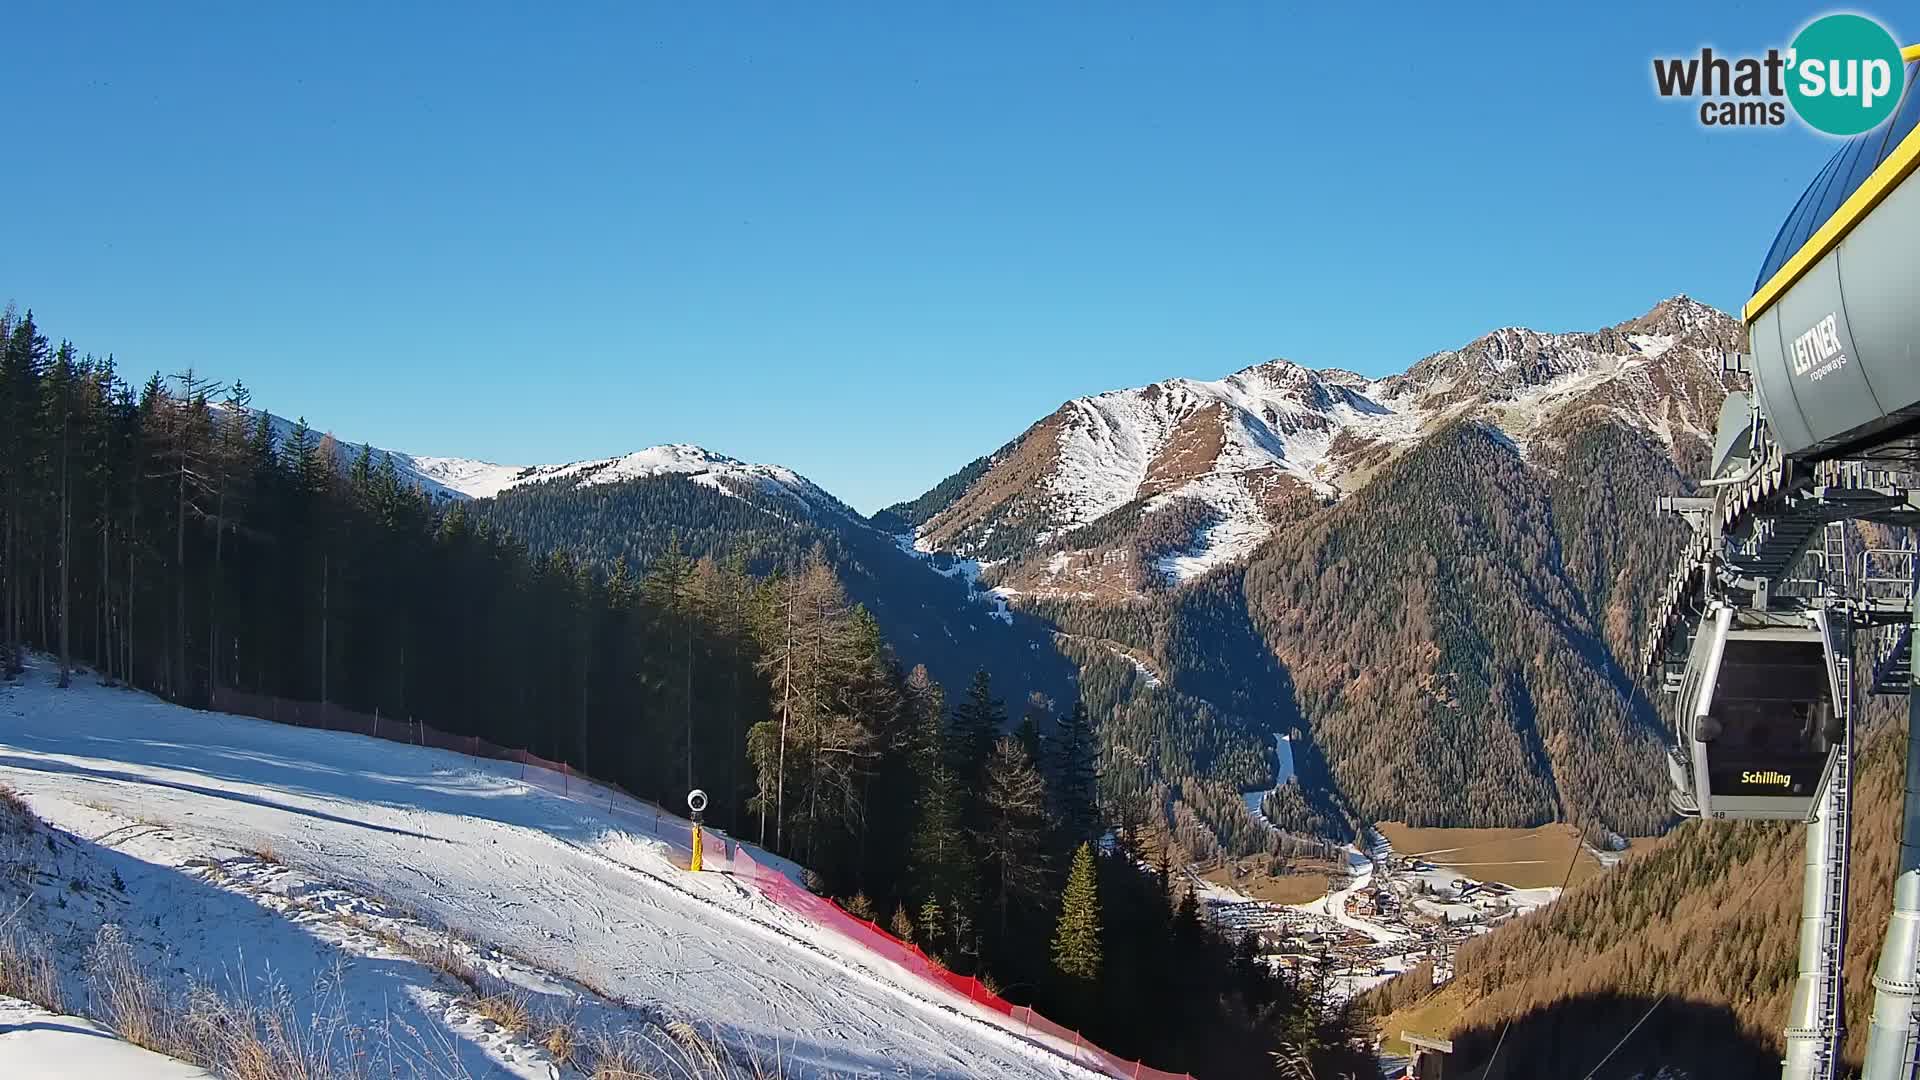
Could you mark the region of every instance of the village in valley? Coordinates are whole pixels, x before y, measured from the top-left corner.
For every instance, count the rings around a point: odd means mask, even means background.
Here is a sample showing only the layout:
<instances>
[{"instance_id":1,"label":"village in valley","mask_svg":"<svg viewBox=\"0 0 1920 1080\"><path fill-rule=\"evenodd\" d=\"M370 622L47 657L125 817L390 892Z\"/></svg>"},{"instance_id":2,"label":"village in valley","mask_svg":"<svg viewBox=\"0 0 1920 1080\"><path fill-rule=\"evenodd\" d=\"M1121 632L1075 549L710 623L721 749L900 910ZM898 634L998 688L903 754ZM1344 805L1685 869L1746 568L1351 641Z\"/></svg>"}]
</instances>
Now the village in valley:
<instances>
[{"instance_id":1,"label":"village in valley","mask_svg":"<svg viewBox=\"0 0 1920 1080\"><path fill-rule=\"evenodd\" d=\"M1326 867L1326 892L1320 898L1296 902L1253 895L1266 892L1258 872L1232 863L1204 874L1191 867L1186 873L1207 917L1234 935L1256 934L1259 954L1270 966L1327 983L1333 997L1347 999L1430 960L1436 986L1451 979L1453 953L1460 943L1553 902L1568 882L1584 880L1618 860L1620 853L1596 851L1562 825L1530 829L1411 829L1391 823L1370 831L1367 851L1352 844L1341 850L1346 865Z\"/></svg>"}]
</instances>

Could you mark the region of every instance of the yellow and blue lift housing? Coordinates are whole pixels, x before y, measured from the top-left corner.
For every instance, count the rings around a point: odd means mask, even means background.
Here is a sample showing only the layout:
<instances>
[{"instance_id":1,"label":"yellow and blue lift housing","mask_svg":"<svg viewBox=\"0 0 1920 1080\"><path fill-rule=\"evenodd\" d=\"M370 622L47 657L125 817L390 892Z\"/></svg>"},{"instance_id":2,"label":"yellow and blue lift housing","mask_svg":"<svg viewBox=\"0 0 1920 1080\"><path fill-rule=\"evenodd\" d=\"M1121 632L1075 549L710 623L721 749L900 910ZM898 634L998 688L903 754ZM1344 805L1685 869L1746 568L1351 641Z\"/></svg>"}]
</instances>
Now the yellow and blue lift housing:
<instances>
[{"instance_id":1,"label":"yellow and blue lift housing","mask_svg":"<svg viewBox=\"0 0 1920 1080\"><path fill-rule=\"evenodd\" d=\"M1870 691L1909 696L1906 802L1893 905L1877 966L1863 1080L1920 1080L1920 738L1920 686L1913 683L1920 554L1909 540L1896 548L1866 548L1851 522L1867 520L1920 533L1920 181L1920 46L1907 48L1904 96L1888 122L1843 144L1806 190L1776 234L1742 312L1751 355L1730 366L1751 374L1753 394L1729 393L1702 494L1662 500L1695 523L1695 532L1653 616L1646 659L1663 673L1676 735L1669 760L1676 811L1711 818L1803 819L1808 825L1796 983L1785 1027L1784 1080L1836 1080L1842 1071L1844 971L1849 886L1851 742L1856 630L1875 643Z\"/></svg>"}]
</instances>

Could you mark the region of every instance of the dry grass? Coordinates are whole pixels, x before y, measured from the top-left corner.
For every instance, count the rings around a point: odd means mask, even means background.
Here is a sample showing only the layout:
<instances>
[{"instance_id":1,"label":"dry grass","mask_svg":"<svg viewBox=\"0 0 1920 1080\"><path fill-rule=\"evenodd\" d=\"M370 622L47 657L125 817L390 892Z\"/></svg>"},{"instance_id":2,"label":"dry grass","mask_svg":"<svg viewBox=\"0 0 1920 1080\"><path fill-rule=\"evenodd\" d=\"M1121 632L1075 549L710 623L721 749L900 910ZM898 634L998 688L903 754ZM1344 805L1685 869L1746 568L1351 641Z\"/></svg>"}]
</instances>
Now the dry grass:
<instances>
[{"instance_id":1,"label":"dry grass","mask_svg":"<svg viewBox=\"0 0 1920 1080\"><path fill-rule=\"evenodd\" d=\"M57 1013L65 1013L64 995L56 968L49 952L14 931L13 925L26 907L25 901L0 921L0 995L36 1003Z\"/></svg>"},{"instance_id":2,"label":"dry grass","mask_svg":"<svg viewBox=\"0 0 1920 1080\"><path fill-rule=\"evenodd\" d=\"M117 925L103 925L86 962L92 1016L131 1043L234 1080L370 1080L377 1076L407 1075L472 1080L450 1043L420 1039L419 1032L401 1025L366 1029L349 1022L339 967L316 987L312 1007L300 1009L291 990L271 976L250 983L236 975L224 986L196 981L183 999L169 994L138 961Z\"/></svg>"},{"instance_id":3,"label":"dry grass","mask_svg":"<svg viewBox=\"0 0 1920 1080\"><path fill-rule=\"evenodd\" d=\"M1417 856L1437 866L1451 869L1476 880L1501 882L1516 888L1558 887L1566 880L1570 862L1573 868L1571 883L1575 885L1601 872L1602 867L1590 852L1581 849L1578 831L1567 825L1550 825L1529 829L1414 828L1390 821L1377 826L1401 856Z\"/></svg>"},{"instance_id":4,"label":"dry grass","mask_svg":"<svg viewBox=\"0 0 1920 1080\"><path fill-rule=\"evenodd\" d=\"M425 943L413 940L387 924L377 923L351 913L343 913L338 916L340 920L373 936L388 948L454 980L465 987L470 994L481 995L483 990L481 973L468 961L460 946L467 943L452 931Z\"/></svg>"},{"instance_id":5,"label":"dry grass","mask_svg":"<svg viewBox=\"0 0 1920 1080\"><path fill-rule=\"evenodd\" d=\"M1424 999L1392 1013L1377 1021L1377 1030L1382 1040L1382 1052L1396 1056L1408 1056L1412 1051L1400 1037L1405 1032L1437 1038L1449 1038L1469 1004L1464 986L1449 984Z\"/></svg>"},{"instance_id":6,"label":"dry grass","mask_svg":"<svg viewBox=\"0 0 1920 1080\"><path fill-rule=\"evenodd\" d=\"M518 1038L527 1033L533 1022L530 1008L524 995L516 992L501 992L478 997L469 1004L475 1014L494 1023L513 1037Z\"/></svg>"},{"instance_id":7,"label":"dry grass","mask_svg":"<svg viewBox=\"0 0 1920 1080\"><path fill-rule=\"evenodd\" d=\"M549 1018L546 1022L546 1029L539 1040L542 1047L554 1062L563 1069L573 1064L583 1048L583 1038L575 1019L569 1016Z\"/></svg>"},{"instance_id":8,"label":"dry grass","mask_svg":"<svg viewBox=\"0 0 1920 1080\"><path fill-rule=\"evenodd\" d=\"M575 1062L592 1080L782 1080L785 1074L778 1052L749 1051L744 1060L729 1051L720 1039L683 1021L673 1021L664 1026L617 1033L598 1033L589 1041L584 1059Z\"/></svg>"},{"instance_id":9,"label":"dry grass","mask_svg":"<svg viewBox=\"0 0 1920 1080\"><path fill-rule=\"evenodd\" d=\"M13 788L0 783L0 827L12 831L23 829L31 829L33 823L37 819L25 802Z\"/></svg>"},{"instance_id":10,"label":"dry grass","mask_svg":"<svg viewBox=\"0 0 1920 1080\"><path fill-rule=\"evenodd\" d=\"M102 927L86 961L91 1014L133 1044L172 1056L186 1058L185 1036L177 1022L177 1013L160 988L136 962L132 950L119 927L110 923Z\"/></svg>"},{"instance_id":11,"label":"dry grass","mask_svg":"<svg viewBox=\"0 0 1920 1080\"><path fill-rule=\"evenodd\" d=\"M265 864L277 866L285 865L275 849L269 841L263 841L250 849L250 853Z\"/></svg>"},{"instance_id":12,"label":"dry grass","mask_svg":"<svg viewBox=\"0 0 1920 1080\"><path fill-rule=\"evenodd\" d=\"M1234 889L1257 900L1283 904L1305 903L1322 898L1328 890L1330 865L1319 863L1304 864L1302 869L1273 877L1262 871L1250 869L1257 860L1243 860L1247 869L1237 877L1232 866L1222 866L1209 870L1202 875L1205 880Z\"/></svg>"}]
</instances>

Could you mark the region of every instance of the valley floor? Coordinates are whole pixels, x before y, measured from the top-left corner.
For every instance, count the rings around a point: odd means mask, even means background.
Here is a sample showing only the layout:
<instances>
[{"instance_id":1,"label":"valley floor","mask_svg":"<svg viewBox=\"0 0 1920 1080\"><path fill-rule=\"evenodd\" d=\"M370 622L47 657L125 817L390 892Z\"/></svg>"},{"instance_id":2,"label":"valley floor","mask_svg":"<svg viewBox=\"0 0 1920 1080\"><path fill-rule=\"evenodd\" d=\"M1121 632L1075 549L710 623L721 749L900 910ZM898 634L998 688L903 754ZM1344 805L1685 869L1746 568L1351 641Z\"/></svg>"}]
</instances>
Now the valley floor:
<instances>
[{"instance_id":1,"label":"valley floor","mask_svg":"<svg viewBox=\"0 0 1920 1080\"><path fill-rule=\"evenodd\" d=\"M148 962L183 979L277 982L300 996L332 995L358 1025L408 1028L420 1050L456 1059L469 1074L547 1077L550 1056L531 1039L475 1009L474 993L420 958L452 952L455 963L547 1012L571 1013L583 1027L627 1028L684 1021L738 1053L778 1058L783 1076L1084 1078L1098 1075L994 1022L993 1015L918 981L723 874L690 875L674 864L685 823L665 816L658 832L518 782L515 767L407 745L187 710L77 674L70 690L56 690L44 660L0 693L0 778L46 823L71 834L77 885L42 882L38 889L68 892L46 931L62 937L63 975L78 986L78 962L101 923L115 923Z\"/></svg>"}]
</instances>

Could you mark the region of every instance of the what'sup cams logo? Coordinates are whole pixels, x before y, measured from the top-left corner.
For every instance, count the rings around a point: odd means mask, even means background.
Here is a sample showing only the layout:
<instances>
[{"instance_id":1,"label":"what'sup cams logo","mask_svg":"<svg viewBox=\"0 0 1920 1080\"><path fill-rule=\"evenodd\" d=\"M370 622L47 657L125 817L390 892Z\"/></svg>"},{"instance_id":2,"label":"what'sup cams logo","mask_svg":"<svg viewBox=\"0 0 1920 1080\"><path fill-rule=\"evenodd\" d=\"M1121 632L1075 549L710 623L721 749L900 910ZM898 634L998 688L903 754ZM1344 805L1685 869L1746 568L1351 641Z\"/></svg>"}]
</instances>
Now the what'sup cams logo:
<instances>
[{"instance_id":1,"label":"what'sup cams logo","mask_svg":"<svg viewBox=\"0 0 1920 1080\"><path fill-rule=\"evenodd\" d=\"M1725 57L1706 47L1697 55L1653 59L1654 84L1661 98L1699 99L1698 113L1701 124L1716 127L1777 127L1786 124L1790 109L1810 128L1834 136L1851 136L1873 129L1889 118L1901 97L1906 75L1900 43L1882 24L1857 14L1830 14L1808 23L1785 50L1770 49L1762 56Z\"/></svg>"}]
</instances>

